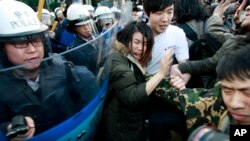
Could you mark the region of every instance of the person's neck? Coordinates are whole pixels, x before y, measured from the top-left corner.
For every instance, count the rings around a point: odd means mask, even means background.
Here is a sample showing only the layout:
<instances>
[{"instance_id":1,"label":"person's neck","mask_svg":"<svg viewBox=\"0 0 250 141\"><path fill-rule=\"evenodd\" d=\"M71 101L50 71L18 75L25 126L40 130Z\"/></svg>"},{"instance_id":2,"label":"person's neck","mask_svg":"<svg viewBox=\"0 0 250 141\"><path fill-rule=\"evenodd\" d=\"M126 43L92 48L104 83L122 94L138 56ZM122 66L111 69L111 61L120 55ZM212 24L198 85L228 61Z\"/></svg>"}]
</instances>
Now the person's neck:
<instances>
[{"instance_id":1,"label":"person's neck","mask_svg":"<svg viewBox=\"0 0 250 141\"><path fill-rule=\"evenodd\" d=\"M153 35L154 37L160 34L161 33L156 32L154 32L156 31L152 29L152 27L149 22L147 24L151 29L153 33Z\"/></svg>"}]
</instances>

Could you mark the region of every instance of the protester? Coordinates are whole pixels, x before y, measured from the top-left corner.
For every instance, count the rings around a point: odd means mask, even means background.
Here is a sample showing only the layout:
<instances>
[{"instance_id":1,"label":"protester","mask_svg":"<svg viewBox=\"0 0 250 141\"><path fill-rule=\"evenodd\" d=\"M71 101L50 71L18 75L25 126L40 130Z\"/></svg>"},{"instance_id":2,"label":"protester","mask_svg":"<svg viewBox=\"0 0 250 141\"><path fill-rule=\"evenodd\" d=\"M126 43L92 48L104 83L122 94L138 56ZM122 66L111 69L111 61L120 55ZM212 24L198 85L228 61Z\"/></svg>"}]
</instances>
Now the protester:
<instances>
[{"instance_id":1,"label":"protester","mask_svg":"<svg viewBox=\"0 0 250 141\"><path fill-rule=\"evenodd\" d=\"M124 140L129 141L145 141L147 137L145 125L145 121L149 116L150 112L159 110L153 105L158 103L154 100L158 98L153 93L154 90L164 77L168 76L170 64L172 63L172 49L167 50L164 54L165 54L161 60L159 71L147 81L145 80L147 62L150 60L154 41L151 29L143 22L133 21L129 23L121 30L117 34L117 40L115 45L116 51L109 56L106 62L111 64L109 80L109 85L104 107L104 110L100 132L100 140L105 141L120 141Z\"/></svg>"},{"instance_id":2,"label":"protester","mask_svg":"<svg viewBox=\"0 0 250 141\"><path fill-rule=\"evenodd\" d=\"M143 0L143 6L144 12L148 19L148 24L153 32L155 43L153 47L152 54L152 59L148 62L147 67L147 75L152 75L158 72L160 67L160 63L165 51L171 48L173 48L175 59L179 62L184 62L189 59L188 44L185 35L184 31L178 27L171 24L174 13L174 0ZM151 129L154 134L154 138L158 138L158 141L171 138L169 131L175 129L178 134L182 136L183 140L185 140L187 131L186 130L185 120L184 114L175 107L171 106L170 102L167 110L169 113L156 116L155 118L151 118L150 122L158 125ZM164 127L169 127L167 128Z\"/></svg>"},{"instance_id":3,"label":"protester","mask_svg":"<svg viewBox=\"0 0 250 141\"><path fill-rule=\"evenodd\" d=\"M198 128L190 135L189 140L200 140L208 137L214 140L221 140L232 139L230 135L230 125L250 125L250 120L249 116L250 114L249 110L250 106L249 92L250 76L249 77L250 71L250 63L248 58L250 57L250 44L249 35L246 37L238 37L236 43L229 52L222 56L218 64L216 69L218 81L218 84L220 88L220 96L227 110L224 113L221 117L218 127L208 126L203 126ZM220 130L214 130L218 128ZM225 133L223 134L219 132ZM199 136L196 135L199 134Z\"/></svg>"},{"instance_id":4,"label":"protester","mask_svg":"<svg viewBox=\"0 0 250 141\"><path fill-rule=\"evenodd\" d=\"M246 36L244 35L237 35L232 34L228 28L225 28L222 17L223 13L225 12L228 7L230 3L228 1L222 0L219 5L215 8L213 15L208 19L207 24L208 22L207 28L208 32L215 38L221 41L222 42L224 42L222 46L213 56L206 59L205 60L189 61L172 66L171 69L172 75L179 75L187 81L189 80L189 77L186 77L186 74L211 74L215 73L215 69L219 60L220 60L221 56L230 50L236 40L235 37L240 36ZM247 16L246 17L241 23L238 23L241 29L244 29L245 31L249 31L249 20ZM239 18L242 10L241 7L245 7L244 5L247 3L242 3L242 4L236 12L234 17L236 22ZM250 11L250 6L248 5L245 10L246 11L245 15L247 15ZM182 74L179 73L181 72Z\"/></svg>"},{"instance_id":5,"label":"protester","mask_svg":"<svg viewBox=\"0 0 250 141\"><path fill-rule=\"evenodd\" d=\"M213 51L220 48L222 43L218 43L216 38L215 38L208 40L207 25L207 20L209 16L201 0L191 0L193 1L185 0L176 0L175 3L175 7L174 12L177 24L177 26L183 29L187 38L189 49L189 59L192 60L199 60L202 58L207 58L211 56L217 51ZM206 88L210 88L214 86L215 82L215 78L213 74L204 74L202 75L193 75L187 84L187 87L194 88L199 88L197 87ZM214 41L217 46L213 46L215 45L213 43L211 47L210 41ZM214 49L214 50L210 51L212 50L210 48Z\"/></svg>"},{"instance_id":6,"label":"protester","mask_svg":"<svg viewBox=\"0 0 250 141\"><path fill-rule=\"evenodd\" d=\"M147 72L150 74L154 74L158 71L159 67L160 61L166 49L172 48L174 49L175 57L176 58L178 62L183 62L189 59L188 46L184 31L183 33L183 30L176 26L170 24L172 20L174 12L174 0L159 0L155 1L149 0L144 0L143 2L143 6L145 13L148 18L148 24L151 28L153 32L155 40L155 42L152 53L152 58L150 62L148 63L147 68Z\"/></svg>"},{"instance_id":7,"label":"protester","mask_svg":"<svg viewBox=\"0 0 250 141\"><path fill-rule=\"evenodd\" d=\"M28 6L22 2L16 1L0 0L0 18L4 20L0 24L0 57L2 67L0 71L0 131L6 134L10 132L12 128L11 120L18 115L23 115L27 124L27 132L13 136L10 140L25 140L31 138L35 135L43 132L55 126L74 115L75 113L79 111L95 97L98 91L98 87L96 84L94 75L85 67L81 67L65 62L63 58L59 56L55 56L51 59L43 62L42 59L53 56L50 50L48 27L42 24L33 10ZM12 69L9 67L15 67Z\"/></svg>"},{"instance_id":8,"label":"protester","mask_svg":"<svg viewBox=\"0 0 250 141\"><path fill-rule=\"evenodd\" d=\"M248 116L250 114L249 112L250 102L248 96L249 83L250 79L249 74L250 71L249 56L250 47L249 36L248 37L244 39L243 37L242 42L240 38L239 38L237 43L228 54L224 55L222 59L219 62L216 70L218 77L218 84L220 85L221 89L222 98L224 103L227 108L229 115L230 118L231 116L231 122L226 125L229 127L230 123L235 123L241 125L248 125L250 124L250 120Z\"/></svg>"},{"instance_id":9,"label":"protester","mask_svg":"<svg viewBox=\"0 0 250 141\"><path fill-rule=\"evenodd\" d=\"M191 89L185 89L179 92L173 93L169 95L165 93L168 88L160 88L161 91L155 92L159 94L157 94L165 99L175 103L183 111L187 118L187 125L189 132L193 131L196 128L206 123L209 123L218 128L219 122L219 118L224 114L222 113L226 110L220 98L221 93L220 92L220 85L215 85L215 87L211 89L201 89L203 88L195 89L197 88ZM245 40L250 40L249 39L249 34L247 37L238 35L236 36L230 35L234 37L227 40L223 45L219 51L212 57L208 59L199 61L192 61L188 64L192 64L188 68L198 73L200 69L206 70L210 70L214 71L219 61L224 56L229 56L236 50L232 49L238 46L248 46L248 44ZM250 6L247 6L246 11L246 17L241 24L241 28L248 30L249 28L249 19L248 15L250 11ZM218 20L214 26L214 30L218 31L216 35L219 37L219 34L226 34L225 32L221 32L225 29L221 26L223 23L221 19L219 23ZM223 13L223 7L228 6L222 1L218 7ZM196 63L204 64L204 67L198 66L192 66ZM225 74L226 67L225 69L222 62L220 68L223 69ZM229 59L231 57L224 57L229 61L234 61ZM217 15L213 15L218 18L216 19L222 18ZM208 65L208 61L212 65ZM175 70L175 66L171 68ZM236 74L232 73L233 77ZM219 26L216 28L215 27L215 25ZM238 76L241 77L240 73ZM219 77L218 75L217 77L218 80ZM243 37L244 40L241 40ZM215 10L215 11L219 10L219 9ZM192 111L196 111L195 113Z\"/></svg>"}]
</instances>

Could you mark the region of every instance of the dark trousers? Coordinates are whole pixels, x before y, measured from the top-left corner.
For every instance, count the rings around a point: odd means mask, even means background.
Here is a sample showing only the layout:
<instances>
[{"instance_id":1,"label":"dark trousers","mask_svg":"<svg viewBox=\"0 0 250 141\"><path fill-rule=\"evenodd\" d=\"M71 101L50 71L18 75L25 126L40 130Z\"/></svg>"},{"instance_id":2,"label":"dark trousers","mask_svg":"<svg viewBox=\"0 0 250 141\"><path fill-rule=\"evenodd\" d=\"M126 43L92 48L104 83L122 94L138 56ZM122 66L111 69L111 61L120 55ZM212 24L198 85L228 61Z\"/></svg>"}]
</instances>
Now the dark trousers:
<instances>
[{"instance_id":1,"label":"dark trousers","mask_svg":"<svg viewBox=\"0 0 250 141\"><path fill-rule=\"evenodd\" d=\"M149 117L148 121L149 121L148 125L149 133L148 137L150 141L163 141L170 140L172 137L170 131L170 130L174 132L179 136L180 136L183 141L186 141L188 136L186 124L186 119L183 112L182 112L175 106L169 103L167 103L157 97L155 97L151 99L153 99L152 106L152 111Z\"/></svg>"}]
</instances>

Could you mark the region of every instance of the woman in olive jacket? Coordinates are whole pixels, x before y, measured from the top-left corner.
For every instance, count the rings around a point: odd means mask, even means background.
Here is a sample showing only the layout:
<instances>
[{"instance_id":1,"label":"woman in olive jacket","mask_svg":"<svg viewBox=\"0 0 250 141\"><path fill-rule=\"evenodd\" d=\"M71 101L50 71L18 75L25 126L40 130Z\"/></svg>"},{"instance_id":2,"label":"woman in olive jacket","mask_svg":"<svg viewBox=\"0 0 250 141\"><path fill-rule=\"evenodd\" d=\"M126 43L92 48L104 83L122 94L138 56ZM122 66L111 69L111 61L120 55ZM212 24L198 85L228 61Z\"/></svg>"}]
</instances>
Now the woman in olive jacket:
<instances>
[{"instance_id":1,"label":"woman in olive jacket","mask_svg":"<svg viewBox=\"0 0 250 141\"><path fill-rule=\"evenodd\" d=\"M115 50L107 59L111 61L111 65L109 77L109 85L104 110L100 131L102 135L99 135L101 141L145 141L145 130L144 126L149 110L151 94L164 77L168 75L170 66L172 59L173 51L169 49L166 53L162 60L159 72L146 81L146 63L150 60L152 48L154 41L153 35L151 29L143 22L132 21L125 26L122 30L117 33L117 40L115 44Z\"/></svg>"}]
</instances>

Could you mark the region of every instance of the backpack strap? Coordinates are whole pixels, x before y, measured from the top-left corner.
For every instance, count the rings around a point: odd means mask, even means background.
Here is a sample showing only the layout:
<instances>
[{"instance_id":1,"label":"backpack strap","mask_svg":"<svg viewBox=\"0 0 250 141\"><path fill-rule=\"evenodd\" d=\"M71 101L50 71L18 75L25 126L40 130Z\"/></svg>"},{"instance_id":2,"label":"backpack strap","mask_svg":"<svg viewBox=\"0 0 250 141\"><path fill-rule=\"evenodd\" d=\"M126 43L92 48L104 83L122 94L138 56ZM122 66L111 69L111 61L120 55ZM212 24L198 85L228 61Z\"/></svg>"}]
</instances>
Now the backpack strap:
<instances>
[{"instance_id":1,"label":"backpack strap","mask_svg":"<svg viewBox=\"0 0 250 141\"><path fill-rule=\"evenodd\" d=\"M177 25L177 26L184 30L185 34L186 34L187 38L193 41L198 40L198 36L197 36L196 32L194 32L192 28L186 23L180 23L178 24Z\"/></svg>"}]
</instances>

